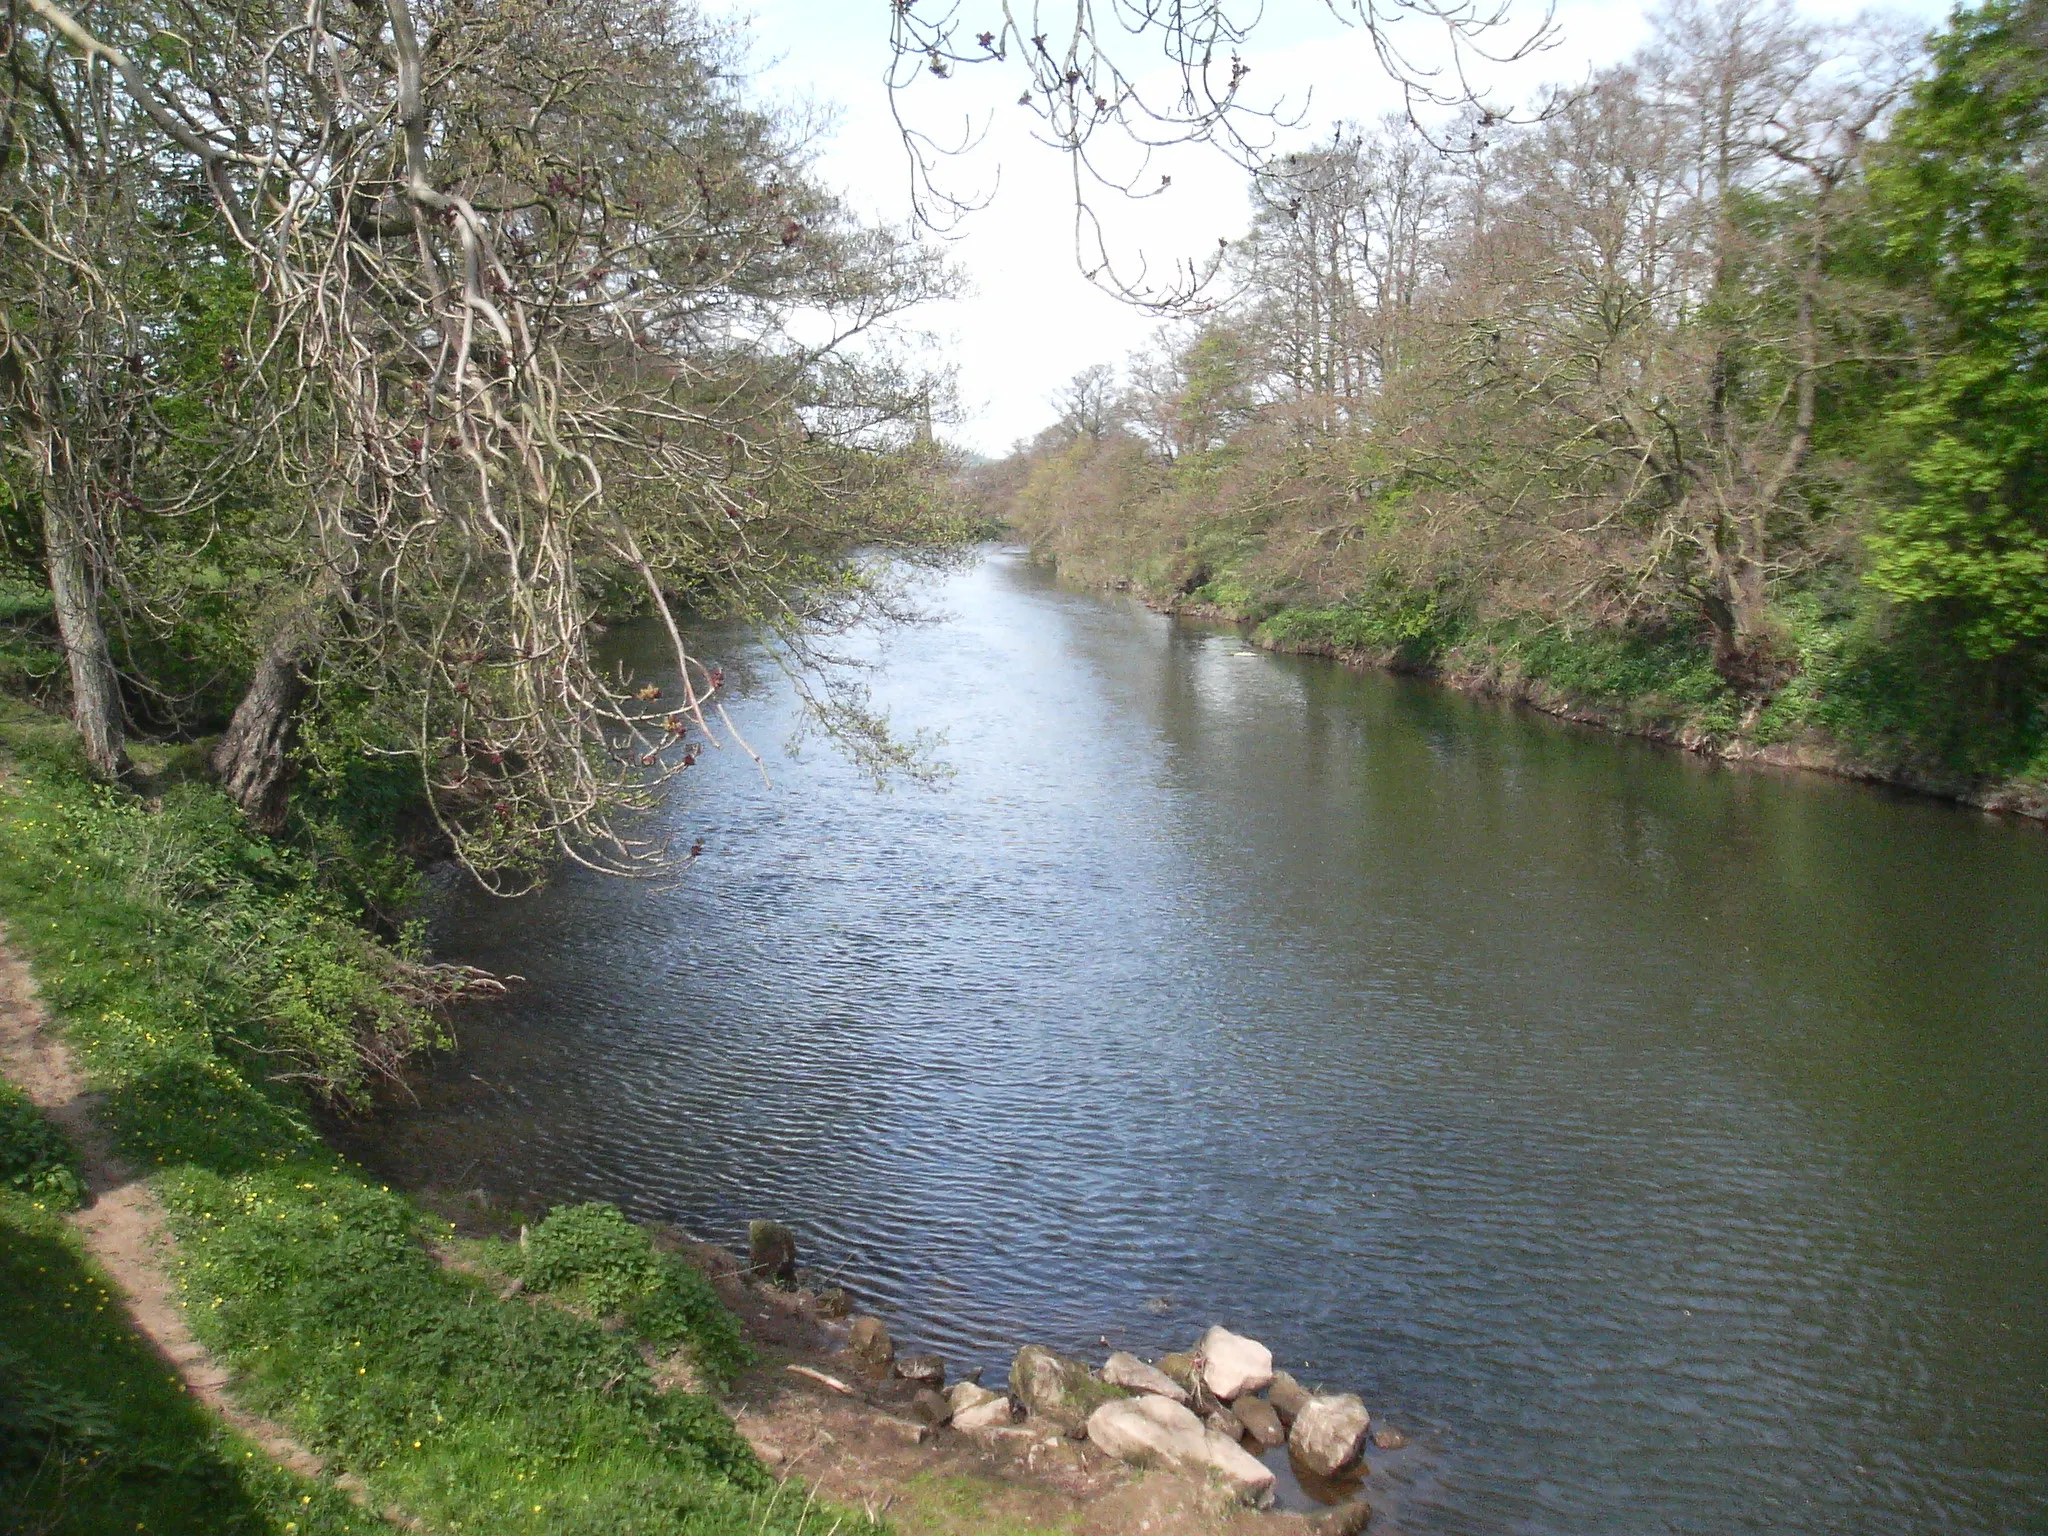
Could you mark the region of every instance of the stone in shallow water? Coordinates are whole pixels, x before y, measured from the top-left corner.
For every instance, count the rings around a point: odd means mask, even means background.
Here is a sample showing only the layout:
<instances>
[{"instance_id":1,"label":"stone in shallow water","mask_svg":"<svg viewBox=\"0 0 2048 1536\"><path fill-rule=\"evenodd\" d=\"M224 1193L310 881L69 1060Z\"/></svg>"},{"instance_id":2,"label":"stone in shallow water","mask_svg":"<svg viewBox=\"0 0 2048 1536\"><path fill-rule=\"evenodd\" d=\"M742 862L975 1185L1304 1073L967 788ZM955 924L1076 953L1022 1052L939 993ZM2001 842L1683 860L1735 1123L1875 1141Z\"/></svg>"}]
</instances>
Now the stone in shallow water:
<instances>
[{"instance_id":1,"label":"stone in shallow water","mask_svg":"<svg viewBox=\"0 0 2048 1536\"><path fill-rule=\"evenodd\" d=\"M1284 1443L1287 1434L1276 1411L1268 1401L1253 1395L1243 1395L1234 1402L1231 1410L1247 1431L1262 1447L1271 1448Z\"/></svg>"},{"instance_id":2,"label":"stone in shallow water","mask_svg":"<svg viewBox=\"0 0 2048 1536\"><path fill-rule=\"evenodd\" d=\"M1314 1474L1332 1478L1350 1467L1362 1453L1370 1428L1370 1417L1360 1398L1354 1394L1314 1396L1303 1406L1289 1433L1290 1453Z\"/></svg>"},{"instance_id":3,"label":"stone in shallow water","mask_svg":"<svg viewBox=\"0 0 2048 1536\"><path fill-rule=\"evenodd\" d=\"M935 1389L942 1388L945 1378L945 1367L941 1358L932 1354L917 1354L900 1358L895 1362L894 1371L898 1377Z\"/></svg>"},{"instance_id":4,"label":"stone in shallow water","mask_svg":"<svg viewBox=\"0 0 2048 1536\"><path fill-rule=\"evenodd\" d=\"M793 1232L779 1221L761 1219L750 1221L748 1233L749 1271L751 1278L781 1285L793 1284L796 1278L797 1244Z\"/></svg>"},{"instance_id":5,"label":"stone in shallow water","mask_svg":"<svg viewBox=\"0 0 2048 1536\"><path fill-rule=\"evenodd\" d=\"M1362 1498L1350 1500L1311 1520L1309 1528L1313 1536L1358 1536L1367 1529L1372 1513L1370 1505Z\"/></svg>"},{"instance_id":6,"label":"stone in shallow water","mask_svg":"<svg viewBox=\"0 0 2048 1536\"><path fill-rule=\"evenodd\" d=\"M1311 1396L1289 1372L1276 1371L1266 1396L1284 1424L1291 1425Z\"/></svg>"},{"instance_id":7,"label":"stone in shallow water","mask_svg":"<svg viewBox=\"0 0 2048 1536\"><path fill-rule=\"evenodd\" d=\"M1127 1352L1120 1351L1111 1354L1102 1368L1101 1378L1105 1383L1132 1392L1160 1396L1185 1404L1190 1396L1186 1388L1160 1369Z\"/></svg>"},{"instance_id":8,"label":"stone in shallow water","mask_svg":"<svg viewBox=\"0 0 2048 1536\"><path fill-rule=\"evenodd\" d=\"M1274 1378L1272 1353L1261 1343L1213 1325L1199 1343L1198 1352L1202 1360L1202 1380L1215 1397L1226 1403L1247 1392L1257 1392L1267 1387Z\"/></svg>"}]
</instances>

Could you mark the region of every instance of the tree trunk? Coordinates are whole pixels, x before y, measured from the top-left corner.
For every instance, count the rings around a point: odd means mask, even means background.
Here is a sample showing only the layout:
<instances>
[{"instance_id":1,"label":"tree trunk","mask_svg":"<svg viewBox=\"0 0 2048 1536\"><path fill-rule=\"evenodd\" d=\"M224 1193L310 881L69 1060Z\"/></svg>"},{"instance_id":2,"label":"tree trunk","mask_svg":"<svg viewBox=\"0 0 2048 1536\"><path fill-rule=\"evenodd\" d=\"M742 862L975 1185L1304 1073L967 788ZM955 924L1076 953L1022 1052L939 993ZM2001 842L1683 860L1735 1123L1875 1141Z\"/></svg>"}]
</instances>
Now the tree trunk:
<instances>
[{"instance_id":1,"label":"tree trunk","mask_svg":"<svg viewBox=\"0 0 2048 1536\"><path fill-rule=\"evenodd\" d=\"M46 481L43 490L43 526L49 584L60 641L66 656L72 695L72 714L91 770L102 779L117 780L130 770L124 744L125 729L117 676L99 605L100 585L86 537L62 506L61 488Z\"/></svg>"},{"instance_id":2,"label":"tree trunk","mask_svg":"<svg viewBox=\"0 0 2048 1536\"><path fill-rule=\"evenodd\" d=\"M258 831L276 836L285 826L290 752L296 740L298 710L308 690L309 645L303 628L294 625L281 632L266 650L224 736L208 759L224 790Z\"/></svg>"}]
</instances>

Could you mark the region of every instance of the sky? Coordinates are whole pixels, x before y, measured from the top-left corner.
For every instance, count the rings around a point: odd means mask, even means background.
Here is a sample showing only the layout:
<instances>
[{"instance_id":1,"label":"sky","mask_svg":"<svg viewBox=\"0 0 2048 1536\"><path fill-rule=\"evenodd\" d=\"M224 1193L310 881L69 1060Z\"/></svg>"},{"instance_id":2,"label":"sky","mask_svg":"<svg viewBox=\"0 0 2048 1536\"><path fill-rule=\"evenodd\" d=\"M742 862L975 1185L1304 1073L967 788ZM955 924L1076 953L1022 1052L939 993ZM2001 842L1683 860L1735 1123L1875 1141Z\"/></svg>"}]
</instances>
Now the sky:
<instances>
[{"instance_id":1,"label":"sky","mask_svg":"<svg viewBox=\"0 0 2048 1536\"><path fill-rule=\"evenodd\" d=\"M1015 104L1022 78L1005 65L961 69L948 81L924 77L903 102L910 121L944 142L971 130L977 142L940 168L948 188L988 199L940 241L966 280L966 293L922 313L938 361L956 372L959 410L940 435L974 451L998 457L1052 420L1052 392L1090 363L1118 363L1156 334L1160 318L1089 283L1074 252L1072 185L1064 156L1030 137L1031 115ZM819 147L817 174L867 217L902 225L912 216L910 170L883 81L889 62L887 0L711 0L706 9L744 24L754 90L769 99L827 109L832 127ZM1244 50L1247 100L1282 103L1301 125L1278 134L1275 149L1301 147L1342 121L1371 121L1401 101L1362 34L1339 23L1323 0L1267 0L1264 17ZM1164 272L1240 234L1248 221L1247 174L1216 149L1189 145L1154 160L1146 175L1171 174L1171 188L1137 203L1107 193L1092 200L1109 228L1109 248L1120 262ZM1632 52L1649 34L1640 0L1558 0L1555 46L1519 64L1487 68L1479 78L1505 102L1526 101L1545 82L1571 82ZM1941 0L1903 0L1886 8L1914 23L1933 28L1947 10ZM1808 0L1801 8L1816 19L1848 21L1863 8L1854 0ZM1521 37L1541 17L1540 0L1512 0L1506 33ZM1418 58L1430 57L1432 39L1412 23L1405 42ZM998 11L992 0L959 0L970 31L977 11Z\"/></svg>"}]
</instances>

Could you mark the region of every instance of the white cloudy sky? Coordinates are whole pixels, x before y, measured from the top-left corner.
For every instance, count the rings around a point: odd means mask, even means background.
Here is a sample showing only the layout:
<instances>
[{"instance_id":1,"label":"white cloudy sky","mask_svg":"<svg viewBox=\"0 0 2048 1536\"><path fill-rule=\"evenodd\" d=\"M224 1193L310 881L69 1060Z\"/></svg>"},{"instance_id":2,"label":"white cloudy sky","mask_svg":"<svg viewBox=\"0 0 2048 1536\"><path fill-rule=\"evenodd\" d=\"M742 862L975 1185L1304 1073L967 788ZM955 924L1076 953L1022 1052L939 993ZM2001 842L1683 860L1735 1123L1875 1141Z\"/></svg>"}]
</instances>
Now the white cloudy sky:
<instances>
[{"instance_id":1,"label":"white cloudy sky","mask_svg":"<svg viewBox=\"0 0 2048 1536\"><path fill-rule=\"evenodd\" d=\"M946 170L959 189L993 189L993 198L946 243L971 286L967 296L925 317L958 373L962 415L943 435L984 453L999 454L1049 421L1049 393L1089 363L1118 361L1155 331L1159 320L1098 290L1082 277L1073 254L1071 192L1065 159L1028 138L1029 114L1014 104L1022 82L993 64L943 81L923 80L906 106L920 125L944 138L969 122L986 133L978 146ZM909 172L882 84L888 61L886 0L710 0L710 9L748 18L756 86L772 98L815 102L836 109L836 127L823 149L820 172L868 215L901 222L909 217ZM1338 24L1322 0L1268 0L1265 19L1245 51L1254 99L1283 98L1304 115L1296 141L1325 132L1335 121L1369 119L1399 104L1363 36ZM1243 174L1215 151L1189 148L1155 164L1173 176L1171 190L1138 204L1100 203L1115 222L1115 254L1166 269L1241 232L1247 216ZM1647 33L1639 0L1558 0L1559 43L1538 59L1492 75L1507 99L1526 97L1542 81L1574 79L1635 49ZM1887 9L1932 27L1946 9L1940 0L1893 0ZM1861 9L1861 0L1805 0L1810 15L1845 21ZM1540 16L1540 0L1512 0L1524 25ZM985 0L964 0L963 15L997 8ZM1427 39L1418 29L1412 46L1425 54Z\"/></svg>"}]
</instances>

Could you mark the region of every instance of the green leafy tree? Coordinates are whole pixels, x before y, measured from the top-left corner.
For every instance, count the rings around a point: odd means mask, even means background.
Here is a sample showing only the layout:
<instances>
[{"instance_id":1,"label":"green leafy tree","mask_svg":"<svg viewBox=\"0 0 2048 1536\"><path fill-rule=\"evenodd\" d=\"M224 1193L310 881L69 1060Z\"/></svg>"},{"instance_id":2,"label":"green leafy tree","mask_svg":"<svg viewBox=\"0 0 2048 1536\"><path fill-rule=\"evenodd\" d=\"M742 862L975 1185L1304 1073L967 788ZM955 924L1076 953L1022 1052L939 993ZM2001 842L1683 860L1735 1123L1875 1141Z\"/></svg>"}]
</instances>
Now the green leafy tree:
<instances>
[{"instance_id":1,"label":"green leafy tree","mask_svg":"<svg viewBox=\"0 0 2048 1536\"><path fill-rule=\"evenodd\" d=\"M1872 177L1877 206L1908 281L1925 286L1949 332L1943 354L1894 406L1893 419L1916 443L1910 472L1919 496L1883 517L1874 539L1873 583L1898 598L1929 605L1953 623L1966 650L1982 659L1998 657L2048 641L2048 373L2040 366L2048 337L2048 40L2048 6L2037 0L1997 0L1958 15L1934 44L1935 69L1898 120L1888 156Z\"/></svg>"}]
</instances>

